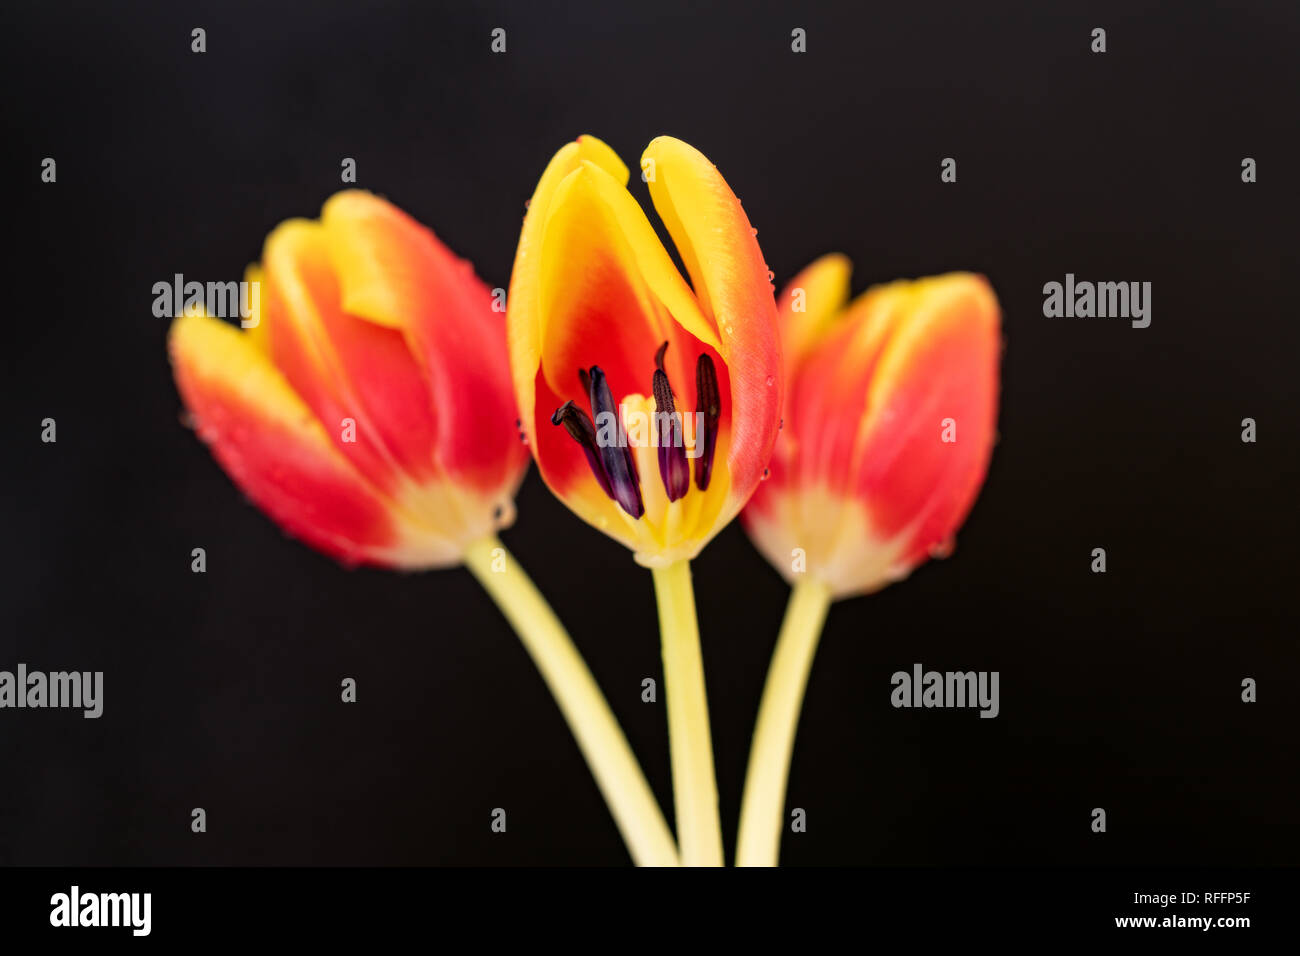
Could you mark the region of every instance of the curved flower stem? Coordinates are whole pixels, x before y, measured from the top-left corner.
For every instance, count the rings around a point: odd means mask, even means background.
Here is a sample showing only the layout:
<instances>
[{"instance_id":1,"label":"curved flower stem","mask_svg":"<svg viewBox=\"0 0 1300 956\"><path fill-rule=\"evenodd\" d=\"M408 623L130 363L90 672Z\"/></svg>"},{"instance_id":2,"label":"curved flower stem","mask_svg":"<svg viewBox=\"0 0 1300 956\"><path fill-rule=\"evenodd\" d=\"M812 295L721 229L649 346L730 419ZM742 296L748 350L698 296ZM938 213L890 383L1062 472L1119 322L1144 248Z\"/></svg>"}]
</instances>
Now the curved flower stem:
<instances>
[{"instance_id":1,"label":"curved flower stem","mask_svg":"<svg viewBox=\"0 0 1300 956\"><path fill-rule=\"evenodd\" d=\"M752 743L742 801L736 859L736 866L776 866L784 817L784 803L794 740L809 673L831 600L830 589L810 577L797 585L791 594L765 684Z\"/></svg>"},{"instance_id":2,"label":"curved flower stem","mask_svg":"<svg viewBox=\"0 0 1300 956\"><path fill-rule=\"evenodd\" d=\"M679 861L672 834L638 763L602 693L563 626L537 588L495 536L490 535L469 546L464 562L514 628L554 697L606 801L636 865L676 866Z\"/></svg>"},{"instance_id":3,"label":"curved flower stem","mask_svg":"<svg viewBox=\"0 0 1300 956\"><path fill-rule=\"evenodd\" d=\"M667 566L652 569L659 615L677 827L683 865L723 866L724 860L706 692L689 561L682 560Z\"/></svg>"}]
</instances>

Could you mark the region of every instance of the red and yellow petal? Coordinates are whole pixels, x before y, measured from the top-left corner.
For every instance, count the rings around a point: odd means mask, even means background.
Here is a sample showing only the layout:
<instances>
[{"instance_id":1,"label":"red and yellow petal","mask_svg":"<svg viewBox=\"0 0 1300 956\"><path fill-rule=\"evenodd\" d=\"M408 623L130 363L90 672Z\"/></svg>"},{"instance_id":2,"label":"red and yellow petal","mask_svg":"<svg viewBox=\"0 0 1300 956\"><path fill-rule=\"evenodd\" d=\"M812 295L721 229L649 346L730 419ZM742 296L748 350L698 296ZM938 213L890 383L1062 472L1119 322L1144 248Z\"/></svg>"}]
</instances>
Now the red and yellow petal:
<instances>
[{"instance_id":1,"label":"red and yellow petal","mask_svg":"<svg viewBox=\"0 0 1300 956\"><path fill-rule=\"evenodd\" d=\"M625 185L628 179L628 169L612 150L597 138L587 135L565 145L549 162L528 205L518 245L509 288L507 320L507 333L511 373L523 428L530 443L536 440L534 382L541 363L542 347L542 328L539 301L541 240L554 195L561 182L587 161L602 169L618 183ZM551 409L544 409L545 414L549 416Z\"/></svg>"},{"instance_id":2,"label":"red and yellow petal","mask_svg":"<svg viewBox=\"0 0 1300 956\"><path fill-rule=\"evenodd\" d=\"M841 253L831 253L823 256L807 266L795 276L777 298L778 321L788 390L800 362L841 319L848 300L852 265L849 259Z\"/></svg>"},{"instance_id":3,"label":"red and yellow petal","mask_svg":"<svg viewBox=\"0 0 1300 956\"><path fill-rule=\"evenodd\" d=\"M715 333L642 210L626 189L627 169L605 145L589 136L563 147L544 174L525 220L510 293L512 366L522 374L515 387L525 394L539 362L553 391L566 395L574 389L576 369L598 364L607 372L616 395L649 388L654 352L665 339L674 344L683 333L717 349ZM688 347L670 348L665 362L674 382L693 381L694 352Z\"/></svg>"},{"instance_id":4,"label":"red and yellow petal","mask_svg":"<svg viewBox=\"0 0 1300 956\"><path fill-rule=\"evenodd\" d=\"M968 274L952 274L913 282L911 313L891 338L870 381L867 408L855 452L858 496L871 503L873 523L887 536L906 535L910 543L905 560L920 561L932 548L943 545L969 512L987 471L995 438L1000 350L999 311L995 296L984 277Z\"/></svg>"},{"instance_id":5,"label":"red and yellow petal","mask_svg":"<svg viewBox=\"0 0 1300 956\"><path fill-rule=\"evenodd\" d=\"M339 192L324 205L321 223L325 258L335 278L339 312L381 328L405 342L416 359L409 372L428 391L427 405L438 429L436 443L429 444L430 459L448 478L486 490L517 485L528 460L514 425L517 416L507 358L505 317L488 286L476 276L470 263L457 257L428 229L391 204L362 190ZM423 455L423 441L415 443Z\"/></svg>"},{"instance_id":6,"label":"red and yellow petal","mask_svg":"<svg viewBox=\"0 0 1300 956\"><path fill-rule=\"evenodd\" d=\"M458 562L459 546L431 530L414 525L395 511L391 503L343 456L316 417L254 341L234 327L205 315L176 318L169 336L169 348L178 387L198 431L224 469L256 505L293 536L345 562L409 568L434 567Z\"/></svg>"},{"instance_id":7,"label":"red and yellow petal","mask_svg":"<svg viewBox=\"0 0 1300 956\"><path fill-rule=\"evenodd\" d=\"M245 271L244 280L250 289L250 315L241 321L249 342L269 355L269 339L267 333L267 325L263 322L264 312L261 306L261 301L264 284L264 275L260 264L250 264Z\"/></svg>"},{"instance_id":8,"label":"red and yellow petal","mask_svg":"<svg viewBox=\"0 0 1300 956\"><path fill-rule=\"evenodd\" d=\"M341 290L329 255L325 229L317 222L291 219L275 229L266 241L262 266L262 316L271 359L314 413L337 448L373 484L391 496L400 495L407 486L437 479L436 450L439 440L432 399L421 366L410 353L402 331L357 318L343 311Z\"/></svg>"},{"instance_id":9,"label":"red and yellow petal","mask_svg":"<svg viewBox=\"0 0 1300 956\"><path fill-rule=\"evenodd\" d=\"M909 313L911 282L898 282L871 288L854 302L802 359L787 405L788 442L797 449L797 480L804 486L821 485L844 492L853 485L861 424L868 411L869 387L874 371L888 341Z\"/></svg>"},{"instance_id":10,"label":"red and yellow petal","mask_svg":"<svg viewBox=\"0 0 1300 956\"><path fill-rule=\"evenodd\" d=\"M725 454L731 482L731 501L722 518L729 521L757 487L769 462L779 426L784 380L775 303L769 273L750 222L739 201L714 165L699 151L677 139L661 135L650 143L641 161L653 163L654 177L649 183L652 200L686 266L699 305L718 333L720 358L728 369L730 401L730 439L725 447L719 444L719 455Z\"/></svg>"},{"instance_id":11,"label":"red and yellow petal","mask_svg":"<svg viewBox=\"0 0 1300 956\"><path fill-rule=\"evenodd\" d=\"M598 364L605 372L615 397L648 390L654 367L654 353L662 341L678 338L674 322L650 287L639 266L635 250L600 186L607 184L616 192L629 195L603 171L586 163L559 184L548 216L540 247L537 310L542 333L541 369L552 392L573 398L581 391L576 371ZM683 292L690 296L679 276Z\"/></svg>"},{"instance_id":12,"label":"red and yellow petal","mask_svg":"<svg viewBox=\"0 0 1300 956\"><path fill-rule=\"evenodd\" d=\"M912 567L903 560L909 545L904 539L883 537L874 525L867 502L822 486L803 488L778 484L775 479L759 488L741 515L745 530L759 551L792 585L809 576L827 585L835 599L872 592L907 575Z\"/></svg>"}]
</instances>

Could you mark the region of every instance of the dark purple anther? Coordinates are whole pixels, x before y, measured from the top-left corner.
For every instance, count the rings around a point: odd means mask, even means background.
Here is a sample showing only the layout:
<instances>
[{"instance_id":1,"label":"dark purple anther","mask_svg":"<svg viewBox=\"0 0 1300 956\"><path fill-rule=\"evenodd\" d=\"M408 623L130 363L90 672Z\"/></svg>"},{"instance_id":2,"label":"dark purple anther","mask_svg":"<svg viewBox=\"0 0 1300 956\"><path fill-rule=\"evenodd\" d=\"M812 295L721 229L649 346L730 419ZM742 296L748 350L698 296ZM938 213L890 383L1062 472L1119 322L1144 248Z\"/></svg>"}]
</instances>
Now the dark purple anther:
<instances>
[{"instance_id":1,"label":"dark purple anther","mask_svg":"<svg viewBox=\"0 0 1300 956\"><path fill-rule=\"evenodd\" d=\"M614 497L609 479L604 469L597 444L595 429L589 416L571 400L566 402L552 414L551 421L553 425L563 425L568 434L581 446L593 473L598 482L607 495Z\"/></svg>"},{"instance_id":2,"label":"dark purple anther","mask_svg":"<svg viewBox=\"0 0 1300 956\"><path fill-rule=\"evenodd\" d=\"M655 439L658 450L658 462L660 475L669 501L675 501L683 497L688 491L690 482L690 471L686 456L681 415L676 412L674 398L668 378L663 365L663 357L668 345L666 340L656 353L655 361L657 367L653 375L653 391L656 406L654 419Z\"/></svg>"},{"instance_id":3,"label":"dark purple anther","mask_svg":"<svg viewBox=\"0 0 1300 956\"><path fill-rule=\"evenodd\" d=\"M720 418L720 398L715 367L710 357L703 353L698 358L696 375L697 395L696 411L703 414L701 433L696 436L697 449L703 449L695 461L695 483L701 491L708 489L717 440Z\"/></svg>"},{"instance_id":4,"label":"dark purple anther","mask_svg":"<svg viewBox=\"0 0 1300 956\"><path fill-rule=\"evenodd\" d=\"M592 366L588 371L590 386L590 399L592 411L602 431L612 425L614 437L611 441L601 442L597 432L597 445L611 489L611 495L628 514L639 519L645 512L632 450L627 445L617 410L605 375L599 366Z\"/></svg>"}]
</instances>

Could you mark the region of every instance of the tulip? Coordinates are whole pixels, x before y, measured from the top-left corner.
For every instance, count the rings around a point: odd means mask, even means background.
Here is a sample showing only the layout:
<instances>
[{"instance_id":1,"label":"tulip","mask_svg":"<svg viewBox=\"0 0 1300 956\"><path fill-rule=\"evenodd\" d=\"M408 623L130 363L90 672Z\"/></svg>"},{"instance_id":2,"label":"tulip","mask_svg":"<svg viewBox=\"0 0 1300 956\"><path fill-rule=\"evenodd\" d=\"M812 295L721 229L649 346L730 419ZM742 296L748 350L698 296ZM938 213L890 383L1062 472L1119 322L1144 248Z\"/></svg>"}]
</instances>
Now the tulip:
<instances>
[{"instance_id":1,"label":"tulip","mask_svg":"<svg viewBox=\"0 0 1300 956\"><path fill-rule=\"evenodd\" d=\"M640 164L651 198L690 277L688 285L628 188L628 169L607 145L586 135L560 149L540 178L524 222L510 286L508 320L512 372L523 429L545 482L579 517L631 549L637 562L653 570L663 636L675 790L684 863L721 863L721 845L706 704L688 562L737 514L762 480L778 430L783 378L770 276L746 213L716 168L693 147L667 136L651 141Z\"/></svg>"},{"instance_id":2,"label":"tulip","mask_svg":"<svg viewBox=\"0 0 1300 956\"><path fill-rule=\"evenodd\" d=\"M261 267L251 267L249 279L260 283L260 309L247 333L206 315L181 315L172 327L171 348L178 385L203 439L243 491L289 533L344 562L410 569L447 567L460 563L470 544L512 522L512 500L528 461L512 425L515 416L505 355L504 322L491 312L491 290L427 230L385 201L357 190L330 198L319 221L289 220L267 238Z\"/></svg>"},{"instance_id":3,"label":"tulip","mask_svg":"<svg viewBox=\"0 0 1300 956\"><path fill-rule=\"evenodd\" d=\"M999 307L985 278L961 272L874 287L847 306L850 267L845 257L834 255L818 260L797 276L780 298L780 318L789 386L783 434L771 462L771 475L746 507L741 520L755 545L794 588L776 648L759 711L743 800L737 865L774 865L777 859L786 779L807 676L831 601L872 592L905 577L928 558L946 556L983 483L995 440L1000 351Z\"/></svg>"},{"instance_id":4,"label":"tulip","mask_svg":"<svg viewBox=\"0 0 1300 956\"><path fill-rule=\"evenodd\" d=\"M513 424L517 416L507 360L505 324L490 289L428 230L389 203L362 191L344 191L326 202L320 220L291 219L274 230L264 245L262 265L250 267L247 281L259 283L258 307L244 331L199 311L175 318L168 344L179 391L200 438L243 492L289 534L344 563L414 570L465 565L488 591L515 628L555 696L638 863L676 863L671 834L612 714L561 624L494 534L514 520L513 498L529 459Z\"/></svg>"},{"instance_id":5,"label":"tulip","mask_svg":"<svg viewBox=\"0 0 1300 956\"><path fill-rule=\"evenodd\" d=\"M510 288L508 317L512 371L524 429L542 476L552 491L584 520L629 547L642 565L661 568L693 557L741 509L760 482L778 432L782 374L770 277L748 218L716 168L689 144L664 136L652 141L642 159L652 199L690 275L691 285L681 276L641 208L627 190L628 169L606 145L588 135L560 150L543 173L525 218ZM667 416L653 436L636 426L652 413ZM599 418L608 424L608 442L601 442ZM619 441L618 424L622 423L628 439Z\"/></svg>"}]
</instances>

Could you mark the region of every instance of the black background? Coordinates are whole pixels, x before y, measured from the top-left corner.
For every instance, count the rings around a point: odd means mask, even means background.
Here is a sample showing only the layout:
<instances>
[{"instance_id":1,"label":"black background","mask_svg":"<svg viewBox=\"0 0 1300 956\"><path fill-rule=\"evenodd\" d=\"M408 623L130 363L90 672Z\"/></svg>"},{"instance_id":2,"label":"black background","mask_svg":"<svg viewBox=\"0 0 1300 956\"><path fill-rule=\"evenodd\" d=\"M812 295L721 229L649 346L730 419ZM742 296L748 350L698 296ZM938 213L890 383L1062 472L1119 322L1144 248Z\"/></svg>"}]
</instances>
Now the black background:
<instances>
[{"instance_id":1,"label":"black background","mask_svg":"<svg viewBox=\"0 0 1300 956\"><path fill-rule=\"evenodd\" d=\"M154 281L238 279L277 221L318 212L350 155L360 182L428 223L493 285L506 284L525 202L552 152L583 131L603 137L632 165L653 135L670 132L706 152L744 202L779 286L815 255L841 249L855 261L855 291L882 280L969 268L989 275L1006 313L1000 445L954 556L875 596L835 605L810 681L787 798L808 812L808 833L784 837L783 863L1295 863L1300 845L1296 757L1297 321L1295 4L984 5L756 3L721 6L658 4L27 4L7 11L2 43L10 193L4 439L3 668L104 670L105 714L95 722L68 711L0 711L0 862L24 864L619 864L628 856L564 723L516 638L466 572L346 571L287 538L247 503L185 427L152 306ZM622 548L573 518L531 472L506 540L569 626L671 814L664 706L640 702L640 680L661 675L651 579ZM725 833L732 852L750 730L787 590L733 525L694 563ZM1002 714L891 709L889 675L917 661L938 669L999 669ZM1152 324L1043 318L1041 287L1069 271L1083 279L1152 281ZM1107 548L1109 572L1089 573L1091 548ZM341 704L339 681L356 677L360 702ZM491 808L508 809L508 834L490 833ZM1108 53L1089 52L1092 27L1108 29ZM207 574L190 573L190 548L207 549ZM208 833L190 832L190 808L207 809ZM939 182L945 156L958 159L958 184ZM1107 808L1109 832L1091 833L1090 810ZM1242 157L1258 160L1258 183L1240 182ZM790 52L791 28L807 29L808 53ZM1240 702L1245 676L1259 681L1259 703ZM194 26L207 29L207 54L189 52ZM57 184L39 182L44 156L57 159ZM57 419L58 444L39 441L44 417ZM1239 441L1245 416L1258 420L1258 443ZM489 52L495 26L507 29L508 53Z\"/></svg>"}]
</instances>

